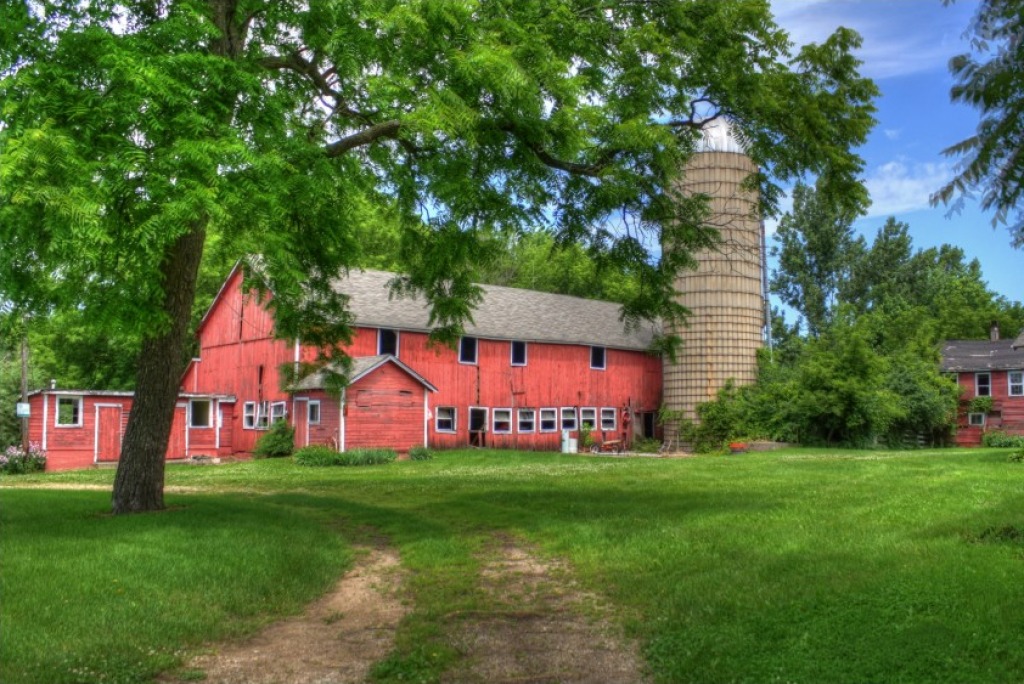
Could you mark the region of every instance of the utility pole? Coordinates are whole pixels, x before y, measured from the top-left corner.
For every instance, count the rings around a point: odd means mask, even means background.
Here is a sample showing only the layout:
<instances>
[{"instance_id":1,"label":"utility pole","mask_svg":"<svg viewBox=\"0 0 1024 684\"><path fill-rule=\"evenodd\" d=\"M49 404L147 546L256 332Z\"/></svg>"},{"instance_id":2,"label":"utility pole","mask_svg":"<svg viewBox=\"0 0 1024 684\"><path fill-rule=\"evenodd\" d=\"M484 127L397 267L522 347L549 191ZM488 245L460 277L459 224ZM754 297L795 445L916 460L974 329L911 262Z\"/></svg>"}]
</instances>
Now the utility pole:
<instances>
[{"instance_id":1,"label":"utility pole","mask_svg":"<svg viewBox=\"0 0 1024 684\"><path fill-rule=\"evenodd\" d=\"M22 320L21 355L21 402L27 404L28 400L28 352L27 329L27 322L24 316ZM23 417L21 421L22 447L25 454L29 453L29 418Z\"/></svg>"}]
</instances>

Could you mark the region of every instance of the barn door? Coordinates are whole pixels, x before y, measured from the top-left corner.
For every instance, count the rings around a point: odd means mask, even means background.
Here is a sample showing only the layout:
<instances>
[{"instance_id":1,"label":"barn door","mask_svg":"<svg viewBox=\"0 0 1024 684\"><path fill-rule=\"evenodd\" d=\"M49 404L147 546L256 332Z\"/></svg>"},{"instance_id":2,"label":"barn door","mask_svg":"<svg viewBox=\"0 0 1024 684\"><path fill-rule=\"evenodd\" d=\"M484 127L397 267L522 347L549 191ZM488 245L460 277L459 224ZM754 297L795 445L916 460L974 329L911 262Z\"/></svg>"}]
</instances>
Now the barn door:
<instances>
[{"instance_id":1,"label":"barn door","mask_svg":"<svg viewBox=\"0 0 1024 684\"><path fill-rule=\"evenodd\" d=\"M186 425L186 410L184 405L178 405L175 409L170 436L169 438L166 459L182 459L187 458L185 433Z\"/></svg>"},{"instance_id":2,"label":"barn door","mask_svg":"<svg viewBox=\"0 0 1024 684\"><path fill-rule=\"evenodd\" d=\"M122 438L121 428L122 424L122 406L97 406L96 437L96 451L95 458L96 462L116 462L120 457Z\"/></svg>"}]
</instances>

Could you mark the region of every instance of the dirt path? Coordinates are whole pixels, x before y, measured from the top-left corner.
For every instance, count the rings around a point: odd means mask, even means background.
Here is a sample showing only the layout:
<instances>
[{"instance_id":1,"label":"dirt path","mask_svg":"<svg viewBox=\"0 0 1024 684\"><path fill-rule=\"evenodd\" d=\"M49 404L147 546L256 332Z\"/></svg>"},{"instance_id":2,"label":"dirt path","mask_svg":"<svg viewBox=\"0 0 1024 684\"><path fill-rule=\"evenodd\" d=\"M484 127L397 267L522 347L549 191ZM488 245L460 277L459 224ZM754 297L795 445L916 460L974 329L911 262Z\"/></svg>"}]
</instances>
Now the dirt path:
<instances>
[{"instance_id":1,"label":"dirt path","mask_svg":"<svg viewBox=\"0 0 1024 684\"><path fill-rule=\"evenodd\" d=\"M203 681L209 684L344 684L366 681L371 666L391 651L396 627L406 611L397 595L400 584L399 559L395 551L385 548L374 548L368 550L330 592L307 608L302 615L275 623L244 642L222 646L216 653L196 658L178 671L190 679L198 670L206 673ZM181 681L172 677L164 680L168 682Z\"/></svg>"},{"instance_id":2,"label":"dirt path","mask_svg":"<svg viewBox=\"0 0 1024 684\"><path fill-rule=\"evenodd\" d=\"M463 657L460 664L445 675L444 682L559 684L579 683L630 684L647 681L637 646L627 641L617 627L607 619L607 613L595 596L582 592L561 564L543 560L509 539L496 550L496 558L485 565L482 575L482 586L493 608L478 614L463 616L453 640Z\"/></svg>"}]
</instances>

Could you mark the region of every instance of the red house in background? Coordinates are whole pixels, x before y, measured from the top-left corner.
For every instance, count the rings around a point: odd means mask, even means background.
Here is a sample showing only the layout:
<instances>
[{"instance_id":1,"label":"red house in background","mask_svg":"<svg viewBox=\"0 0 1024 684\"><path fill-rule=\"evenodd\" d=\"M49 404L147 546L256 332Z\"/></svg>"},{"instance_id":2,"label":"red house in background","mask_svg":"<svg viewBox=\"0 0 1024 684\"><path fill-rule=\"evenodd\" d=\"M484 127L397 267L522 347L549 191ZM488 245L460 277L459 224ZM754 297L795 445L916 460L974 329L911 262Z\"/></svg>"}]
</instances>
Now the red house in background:
<instances>
[{"instance_id":1,"label":"red house in background","mask_svg":"<svg viewBox=\"0 0 1024 684\"><path fill-rule=\"evenodd\" d=\"M1024 331L1016 340L1000 339L998 326L993 326L989 341L947 341L942 351L941 371L955 374L963 391L957 421L956 445L961 446L980 446L984 432L998 430L1011 434L1024 435ZM990 398L991 408L982 406L988 401L977 402L976 398Z\"/></svg>"},{"instance_id":2,"label":"red house in background","mask_svg":"<svg viewBox=\"0 0 1024 684\"><path fill-rule=\"evenodd\" d=\"M422 299L391 297L388 285L394 274L376 271L352 272L337 282L336 288L348 296L357 332L346 350L353 359L349 385L339 398L325 392L322 375L313 375L292 388L282 388L279 369L284 365L314 361L318 350L301 342L275 339L272 316L255 294L244 290L241 269L233 270L198 328L200 351L183 376L182 390L197 395L233 396L237 399L229 424L231 451L246 454L273 421L284 417L296 427L296 445L325 444L343 450L359 446L388 447L403 451L418 445L444 448L469 445L558 450L563 429L577 434L581 425L589 424L596 441L631 438L635 430L652 432L661 397L661 358L649 352L654 330L624 330L617 304L505 287L483 286L484 296L456 349L428 344L428 311Z\"/></svg>"}]
</instances>

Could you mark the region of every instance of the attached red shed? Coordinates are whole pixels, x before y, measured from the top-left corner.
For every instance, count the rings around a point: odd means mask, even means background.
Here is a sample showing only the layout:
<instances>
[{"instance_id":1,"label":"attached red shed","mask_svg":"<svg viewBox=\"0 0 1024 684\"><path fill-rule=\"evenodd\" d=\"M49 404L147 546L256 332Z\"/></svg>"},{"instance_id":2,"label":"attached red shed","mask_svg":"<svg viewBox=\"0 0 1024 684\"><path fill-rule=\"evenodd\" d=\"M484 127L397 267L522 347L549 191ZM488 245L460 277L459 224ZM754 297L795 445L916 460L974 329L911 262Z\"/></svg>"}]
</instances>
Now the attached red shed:
<instances>
[{"instance_id":1,"label":"attached red shed","mask_svg":"<svg viewBox=\"0 0 1024 684\"><path fill-rule=\"evenodd\" d=\"M67 470L117 462L120 458L123 439L134 396L132 392L63 390L41 390L30 394L29 440L39 444L47 457L47 471ZM218 456L231 454L231 432L223 426L230 425L235 400L231 397L211 395L182 394L177 404L166 457L169 461L200 455Z\"/></svg>"}]
</instances>

